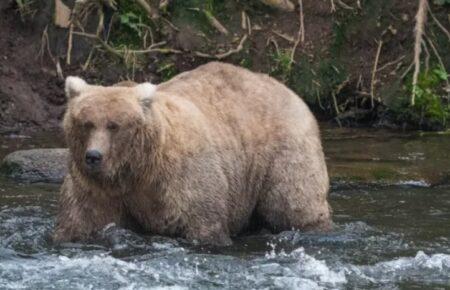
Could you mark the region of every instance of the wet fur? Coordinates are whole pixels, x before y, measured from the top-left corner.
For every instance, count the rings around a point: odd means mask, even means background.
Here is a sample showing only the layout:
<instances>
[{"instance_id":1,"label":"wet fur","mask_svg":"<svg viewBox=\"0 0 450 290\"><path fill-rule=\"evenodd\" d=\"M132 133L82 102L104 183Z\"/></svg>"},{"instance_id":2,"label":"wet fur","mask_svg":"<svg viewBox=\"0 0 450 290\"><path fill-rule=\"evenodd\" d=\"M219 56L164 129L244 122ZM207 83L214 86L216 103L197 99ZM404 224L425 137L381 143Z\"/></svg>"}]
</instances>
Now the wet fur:
<instances>
[{"instance_id":1,"label":"wet fur","mask_svg":"<svg viewBox=\"0 0 450 290\"><path fill-rule=\"evenodd\" d=\"M230 65L212 62L189 72L183 73L169 81L158 86L150 104L140 104L136 98L130 108L136 109L135 105L143 106L143 119L128 125L125 140L110 138L114 145L109 158L110 170L103 176L91 176L83 168L83 158L86 148L82 128L73 123L79 105L89 101L96 107L97 96L84 100L71 100L63 122L71 154L70 171L61 189L61 199L54 238L58 241L84 240L111 222L124 227L139 227L149 233L181 237L211 244L230 244L230 238L247 229L252 216L256 216L274 232L293 229L328 229L331 223L329 206L327 200L329 181L316 120L302 100L286 87L272 78ZM125 86L98 88L98 94L111 95L112 99L130 98L131 82ZM111 116L124 113L112 106L108 111ZM126 118L140 114L133 111ZM127 148L115 153L114 148Z\"/></svg>"}]
</instances>

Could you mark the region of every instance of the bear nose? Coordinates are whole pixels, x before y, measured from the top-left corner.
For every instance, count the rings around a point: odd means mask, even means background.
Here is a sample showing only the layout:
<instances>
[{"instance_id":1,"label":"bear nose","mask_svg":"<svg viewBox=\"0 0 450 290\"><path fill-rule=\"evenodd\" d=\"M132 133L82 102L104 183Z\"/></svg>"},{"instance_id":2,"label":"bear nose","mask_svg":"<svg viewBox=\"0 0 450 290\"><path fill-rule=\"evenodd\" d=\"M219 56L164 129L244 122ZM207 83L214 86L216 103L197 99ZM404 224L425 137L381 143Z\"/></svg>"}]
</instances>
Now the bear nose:
<instances>
[{"instance_id":1,"label":"bear nose","mask_svg":"<svg viewBox=\"0 0 450 290\"><path fill-rule=\"evenodd\" d=\"M86 164L90 166L95 166L100 164L102 159L102 154L97 150L88 150L86 153L85 160Z\"/></svg>"}]
</instances>

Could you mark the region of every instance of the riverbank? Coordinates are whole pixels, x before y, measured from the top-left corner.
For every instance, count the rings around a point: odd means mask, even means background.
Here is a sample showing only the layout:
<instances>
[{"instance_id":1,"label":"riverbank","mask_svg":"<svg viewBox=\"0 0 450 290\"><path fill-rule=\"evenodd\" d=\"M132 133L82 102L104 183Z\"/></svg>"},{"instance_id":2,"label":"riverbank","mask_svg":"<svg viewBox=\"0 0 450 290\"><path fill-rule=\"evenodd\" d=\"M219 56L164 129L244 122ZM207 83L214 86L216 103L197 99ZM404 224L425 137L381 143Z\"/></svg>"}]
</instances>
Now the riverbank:
<instances>
[{"instance_id":1,"label":"riverbank","mask_svg":"<svg viewBox=\"0 0 450 290\"><path fill-rule=\"evenodd\" d=\"M92 83L111 84L124 79L161 83L180 73L212 60L228 62L271 75L287 85L306 101L320 120L351 127L367 127L438 130L446 127L450 109L448 102L448 72L450 63L450 43L438 23L448 27L448 3L429 2L432 15L426 27L428 56L424 58L417 88L417 106L410 106L414 36L415 17L418 3L412 1L366 0L352 6L340 2L332 6L333 1L304 1L302 8L295 2L294 9L287 11L263 5L260 0L244 1L162 1L170 4L164 8L156 9L159 15L157 19L151 17L133 1L119 0L115 8L100 5L101 1L86 1L94 4L84 20L71 28L63 23L55 23L57 12L54 5L59 2L61 9L73 9L73 0L48 1L44 0L26 1L5 0L0 5L0 134L20 134L57 128L64 113L66 100L63 91L64 76L81 75ZM217 20L228 32L220 31L211 19ZM98 26L99 14L105 16L103 26Z\"/></svg>"}]
</instances>

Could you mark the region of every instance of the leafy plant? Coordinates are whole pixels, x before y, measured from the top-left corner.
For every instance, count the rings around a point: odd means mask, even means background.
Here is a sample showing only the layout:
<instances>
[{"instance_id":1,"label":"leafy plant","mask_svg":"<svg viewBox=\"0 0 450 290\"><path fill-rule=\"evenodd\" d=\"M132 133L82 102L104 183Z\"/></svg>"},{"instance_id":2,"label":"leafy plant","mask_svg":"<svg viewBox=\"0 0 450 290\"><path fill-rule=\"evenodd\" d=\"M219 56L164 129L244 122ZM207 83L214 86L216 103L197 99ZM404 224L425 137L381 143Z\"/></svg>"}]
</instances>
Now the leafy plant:
<instances>
[{"instance_id":1,"label":"leafy plant","mask_svg":"<svg viewBox=\"0 0 450 290\"><path fill-rule=\"evenodd\" d=\"M148 33L149 35L151 30L154 30L154 25L151 21L146 13L135 1L123 0L119 0L117 3L117 8L116 17L117 21L114 21L114 24L111 30L111 34L109 38L112 44L117 47L125 47L131 49L139 49L143 48L143 40Z\"/></svg>"},{"instance_id":2,"label":"leafy plant","mask_svg":"<svg viewBox=\"0 0 450 290\"><path fill-rule=\"evenodd\" d=\"M120 23L131 30L132 30L137 33L137 34L140 38L143 34L143 22L141 17L137 15L130 11L123 14L120 14Z\"/></svg>"},{"instance_id":3,"label":"leafy plant","mask_svg":"<svg viewBox=\"0 0 450 290\"><path fill-rule=\"evenodd\" d=\"M37 11L37 10L33 8L34 0L15 0L17 7L21 17L21 20L24 21L29 17L32 18Z\"/></svg>"},{"instance_id":4,"label":"leafy plant","mask_svg":"<svg viewBox=\"0 0 450 290\"><path fill-rule=\"evenodd\" d=\"M442 129L447 127L450 116L450 105L448 97L445 94L443 87L449 77L445 69L439 66L428 71L422 72L419 76L417 86L407 85L406 87L406 91L400 102L395 105L393 110L397 115L398 121L407 122L414 124L423 129ZM414 89L416 96L416 101L414 106L408 105L408 94Z\"/></svg>"},{"instance_id":5,"label":"leafy plant","mask_svg":"<svg viewBox=\"0 0 450 290\"><path fill-rule=\"evenodd\" d=\"M271 68L270 74L279 78L283 80L284 81L288 81L290 77L292 70L292 66L290 54L290 50L281 50L275 52L271 54L271 57L273 64Z\"/></svg>"}]
</instances>

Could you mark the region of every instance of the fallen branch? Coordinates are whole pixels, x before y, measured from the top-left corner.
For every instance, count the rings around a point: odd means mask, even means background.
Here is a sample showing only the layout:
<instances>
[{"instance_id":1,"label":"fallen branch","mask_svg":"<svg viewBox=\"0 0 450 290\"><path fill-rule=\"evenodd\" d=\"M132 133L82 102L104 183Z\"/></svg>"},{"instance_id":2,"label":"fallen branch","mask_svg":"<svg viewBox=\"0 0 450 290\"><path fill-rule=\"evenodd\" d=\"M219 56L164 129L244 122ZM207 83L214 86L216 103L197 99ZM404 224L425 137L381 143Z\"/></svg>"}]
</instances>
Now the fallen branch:
<instances>
[{"instance_id":1,"label":"fallen branch","mask_svg":"<svg viewBox=\"0 0 450 290\"><path fill-rule=\"evenodd\" d=\"M160 42L150 45L147 49L141 50L116 49L111 46L104 41L96 35L82 32L73 32L74 34L89 38L95 40L109 52L121 58L124 58L129 55L136 54L143 54L156 52L165 54L172 53L177 54L182 53L182 51L169 48L159 48L167 42Z\"/></svg>"},{"instance_id":2,"label":"fallen branch","mask_svg":"<svg viewBox=\"0 0 450 290\"><path fill-rule=\"evenodd\" d=\"M217 54L214 56L218 59L222 59L236 53L240 52L243 48L243 46L249 35L245 34L240 41L239 45L234 49L232 49L227 52L221 54Z\"/></svg>"},{"instance_id":3,"label":"fallen branch","mask_svg":"<svg viewBox=\"0 0 450 290\"><path fill-rule=\"evenodd\" d=\"M161 19L165 22L174 30L178 32L179 31L181 30L166 18L165 17L161 17Z\"/></svg>"},{"instance_id":4,"label":"fallen branch","mask_svg":"<svg viewBox=\"0 0 450 290\"><path fill-rule=\"evenodd\" d=\"M210 24L212 26L221 33L225 35L228 35L229 33L228 31L213 14L209 11L204 9L194 8L189 8L189 10L200 12L202 12L205 16Z\"/></svg>"},{"instance_id":5,"label":"fallen branch","mask_svg":"<svg viewBox=\"0 0 450 290\"><path fill-rule=\"evenodd\" d=\"M349 10L353 10L354 8L348 5L342 1L341 0L337 0L337 3L343 8Z\"/></svg>"},{"instance_id":6,"label":"fallen branch","mask_svg":"<svg viewBox=\"0 0 450 290\"><path fill-rule=\"evenodd\" d=\"M295 39L294 38L280 32L275 30L272 30L273 33L289 42L294 43L295 43Z\"/></svg>"},{"instance_id":7,"label":"fallen branch","mask_svg":"<svg viewBox=\"0 0 450 290\"><path fill-rule=\"evenodd\" d=\"M218 59L220 59L219 60L227 57L233 54L235 54L239 52L243 49L244 46L243 46L249 35L245 34L240 41L237 47L226 52L219 54L213 55L201 52L196 51L192 52L197 56L205 58Z\"/></svg>"},{"instance_id":8,"label":"fallen branch","mask_svg":"<svg viewBox=\"0 0 450 290\"><path fill-rule=\"evenodd\" d=\"M385 69L390 66L398 63L406 57L405 55L404 55L399 58L393 61L389 62L385 64L379 68L378 67L377 72L379 72Z\"/></svg>"},{"instance_id":9,"label":"fallen branch","mask_svg":"<svg viewBox=\"0 0 450 290\"><path fill-rule=\"evenodd\" d=\"M69 65L71 64L71 57L73 42L73 35L74 25L72 22L70 25L68 41L67 55L66 60L66 64Z\"/></svg>"}]
</instances>

